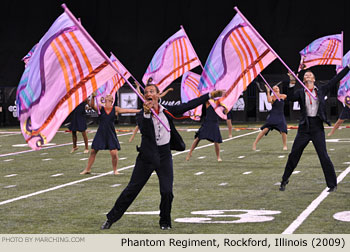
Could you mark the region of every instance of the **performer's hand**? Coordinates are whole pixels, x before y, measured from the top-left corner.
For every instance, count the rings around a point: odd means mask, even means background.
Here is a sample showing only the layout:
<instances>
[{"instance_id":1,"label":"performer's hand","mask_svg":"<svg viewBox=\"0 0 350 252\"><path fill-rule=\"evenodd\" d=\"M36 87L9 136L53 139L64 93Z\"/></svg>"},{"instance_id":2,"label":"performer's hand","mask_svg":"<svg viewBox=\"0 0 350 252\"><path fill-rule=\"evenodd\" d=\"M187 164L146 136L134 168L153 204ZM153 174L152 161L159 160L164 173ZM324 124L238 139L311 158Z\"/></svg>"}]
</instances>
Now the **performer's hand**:
<instances>
[{"instance_id":1,"label":"performer's hand","mask_svg":"<svg viewBox=\"0 0 350 252\"><path fill-rule=\"evenodd\" d=\"M93 98L97 96L97 95L96 91L92 93L92 96Z\"/></svg>"},{"instance_id":2,"label":"performer's hand","mask_svg":"<svg viewBox=\"0 0 350 252\"><path fill-rule=\"evenodd\" d=\"M211 98L215 98L223 96L225 92L224 90L215 90L214 92L213 90L210 94Z\"/></svg>"},{"instance_id":3,"label":"performer's hand","mask_svg":"<svg viewBox=\"0 0 350 252\"><path fill-rule=\"evenodd\" d=\"M224 108L223 112L226 116L227 115L229 111L228 110L227 108Z\"/></svg>"},{"instance_id":4,"label":"performer's hand","mask_svg":"<svg viewBox=\"0 0 350 252\"><path fill-rule=\"evenodd\" d=\"M143 105L144 113L146 114L150 114L151 112L152 105L152 101L145 101Z\"/></svg>"},{"instance_id":5,"label":"performer's hand","mask_svg":"<svg viewBox=\"0 0 350 252\"><path fill-rule=\"evenodd\" d=\"M289 76L290 82L291 84L295 84L296 83L296 79L295 78L292 74L288 72L287 75Z\"/></svg>"}]
</instances>

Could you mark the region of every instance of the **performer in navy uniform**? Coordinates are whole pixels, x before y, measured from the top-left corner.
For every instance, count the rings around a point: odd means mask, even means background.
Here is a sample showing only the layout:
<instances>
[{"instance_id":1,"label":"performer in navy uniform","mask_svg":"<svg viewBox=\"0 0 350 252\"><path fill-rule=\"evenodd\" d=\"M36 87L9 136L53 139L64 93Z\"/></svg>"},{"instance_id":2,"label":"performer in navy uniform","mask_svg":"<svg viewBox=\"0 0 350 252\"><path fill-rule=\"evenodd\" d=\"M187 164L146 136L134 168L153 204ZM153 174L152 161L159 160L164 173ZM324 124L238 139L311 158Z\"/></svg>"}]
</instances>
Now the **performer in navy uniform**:
<instances>
[{"instance_id":1,"label":"performer in navy uniform","mask_svg":"<svg viewBox=\"0 0 350 252\"><path fill-rule=\"evenodd\" d=\"M97 132L92 142L91 151L87 166L80 174L91 174L91 168L95 160L97 154L99 150L109 150L112 160L113 171L115 175L120 174L117 170L118 156L118 152L120 149L120 145L116 133L114 123L115 119L118 114L127 113L136 113L140 111L136 109L124 109L117 106L113 106L113 99L112 95L107 95L105 98L105 106L100 106L99 125ZM91 100L91 107L97 111L98 109L94 102L94 96Z\"/></svg>"},{"instance_id":2,"label":"performer in navy uniform","mask_svg":"<svg viewBox=\"0 0 350 252\"><path fill-rule=\"evenodd\" d=\"M328 133L328 136L332 136L334 133L345 120L350 119L350 109L346 104L342 111L337 121L332 129L330 133Z\"/></svg>"},{"instance_id":3,"label":"performer in navy uniform","mask_svg":"<svg viewBox=\"0 0 350 252\"><path fill-rule=\"evenodd\" d=\"M166 230L171 228L171 211L173 196L173 164L171 150L176 150L181 151L185 150L185 145L172 120L173 115L182 115L183 113L196 107L208 100L210 96L217 97L222 95L222 91L215 91L192 100L186 103L165 108L159 104L159 91L156 85L152 84L146 86L144 93L145 100L142 111L137 116L137 123L141 132L141 146L136 148L139 153L137 157L134 169L128 184L116 201L114 206L107 215L107 219L100 228L103 229L109 229L113 223L120 219L133 201L137 196L150 177L153 171L156 171L158 177L161 197L160 208L160 218L159 225L162 230ZM162 124L154 117L149 113L152 107L159 117L171 130L169 133Z\"/></svg>"},{"instance_id":4,"label":"performer in navy uniform","mask_svg":"<svg viewBox=\"0 0 350 252\"><path fill-rule=\"evenodd\" d=\"M291 81L288 96L291 101L298 101L300 105L301 117L298 128L298 131L293 144L292 149L287 161L279 190L284 191L289 181L289 178L296 167L306 146L312 141L320 161L325 178L328 189L329 188L328 192L334 192L337 188L337 179L333 164L328 155L326 147L325 135L323 123L330 124L326 114L326 106L325 97L329 90L333 87L346 75L349 70L349 66L347 66L338 74L330 80L328 84L318 87L314 86L315 80L315 75L310 71L306 71L303 78L303 82L313 95L317 97L315 101L307 91L301 88L294 91L295 79L291 78Z\"/></svg>"},{"instance_id":5,"label":"performer in navy uniform","mask_svg":"<svg viewBox=\"0 0 350 252\"><path fill-rule=\"evenodd\" d=\"M287 150L287 125L286 120L284 114L284 101L288 96L284 94L280 94L280 89L276 84L273 88L273 90L280 100L278 100L275 96L271 96L269 88L266 86L267 99L269 103L272 103L272 108L270 111L265 124L260 128L261 130L253 144L252 150L256 150L256 146L259 141L264 135L268 135L269 131L276 129L275 130L279 131L282 137L283 146L283 150Z\"/></svg>"},{"instance_id":6,"label":"performer in navy uniform","mask_svg":"<svg viewBox=\"0 0 350 252\"><path fill-rule=\"evenodd\" d=\"M208 101L202 107L206 109L205 110L203 109L202 117L205 116L204 120L201 126L195 135L195 139L192 144L191 148L186 158L187 161L191 158L193 150L195 149L200 141L201 140L205 139L211 142L214 142L214 146L218 162L222 161L220 157L220 145L218 144L222 143L222 138L219 127L219 121L218 116L213 108Z\"/></svg>"},{"instance_id":7,"label":"performer in navy uniform","mask_svg":"<svg viewBox=\"0 0 350 252\"><path fill-rule=\"evenodd\" d=\"M231 109L227 114L227 118L226 122L228 129L228 137L231 138L232 138L232 124L233 114L233 110Z\"/></svg>"},{"instance_id":8,"label":"performer in navy uniform","mask_svg":"<svg viewBox=\"0 0 350 252\"><path fill-rule=\"evenodd\" d=\"M69 129L72 133L73 147L71 151L71 153L75 152L78 149L77 144L77 131L81 132L84 140L85 147L84 154L87 154L89 151L88 142L88 138L86 132L87 127L86 118L86 111L85 109L86 103L85 101L81 103L73 110L73 111L71 115L71 124L69 125Z\"/></svg>"}]
</instances>

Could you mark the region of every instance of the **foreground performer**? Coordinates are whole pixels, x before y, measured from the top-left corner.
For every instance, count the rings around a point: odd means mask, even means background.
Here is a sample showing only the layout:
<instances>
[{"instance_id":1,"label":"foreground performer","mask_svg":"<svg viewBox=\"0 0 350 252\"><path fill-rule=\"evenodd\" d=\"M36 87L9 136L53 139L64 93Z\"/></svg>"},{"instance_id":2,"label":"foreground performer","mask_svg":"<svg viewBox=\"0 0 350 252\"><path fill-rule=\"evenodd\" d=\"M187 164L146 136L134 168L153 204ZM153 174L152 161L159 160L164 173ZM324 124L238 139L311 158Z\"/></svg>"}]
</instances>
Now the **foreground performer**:
<instances>
[{"instance_id":1,"label":"foreground performer","mask_svg":"<svg viewBox=\"0 0 350 252\"><path fill-rule=\"evenodd\" d=\"M113 95L106 95L105 100L105 105L99 107L101 113L99 116L99 126L96 133L91 146L91 150L87 166L80 174L91 174L91 168L95 160L97 154L99 150L109 150L111 155L113 172L116 175L120 173L117 170L118 156L118 152L120 149L120 145L116 133L114 123L115 119L118 114L127 113L136 113L141 110L135 109L129 109L121 108L117 106L113 106ZM94 102L94 94L90 105L96 112L98 109Z\"/></svg>"},{"instance_id":2,"label":"foreground performer","mask_svg":"<svg viewBox=\"0 0 350 252\"><path fill-rule=\"evenodd\" d=\"M326 114L326 106L325 97L329 90L333 87L346 75L349 70L349 66L347 66L338 74L334 77L325 85L318 87L314 86L315 80L315 75L310 71L306 71L303 78L303 82L313 95L317 97L315 101L307 91L301 88L294 91L295 79L291 79L290 87L289 100L294 101L298 101L300 105L301 117L298 128L297 134L287 161L279 190L284 191L289 181L289 178L296 167L306 146L312 141L320 161L326 181L327 187L329 188L328 192L334 192L337 188L337 179L333 164L328 155L326 147L325 135L323 123L330 124Z\"/></svg>"},{"instance_id":3,"label":"foreground performer","mask_svg":"<svg viewBox=\"0 0 350 252\"><path fill-rule=\"evenodd\" d=\"M203 122L201 126L197 132L196 132L194 141L193 142L190 150L187 156L186 157L186 162L187 160L188 162L192 155L193 150L195 149L200 141L201 140L205 139L209 141L214 143L215 152L217 157L217 161L220 162L223 160L220 157L220 145L218 144L222 143L222 138L219 127L219 121L218 116L213 108L208 101L202 105L206 107L202 110L205 111L205 117ZM202 113L202 118L204 115L204 113Z\"/></svg>"},{"instance_id":4,"label":"foreground performer","mask_svg":"<svg viewBox=\"0 0 350 252\"><path fill-rule=\"evenodd\" d=\"M173 164L171 150L176 150L181 151L185 150L185 145L172 120L172 114L179 115L198 106L211 98L222 96L223 91L214 91L209 94L203 95L186 103L165 108L159 104L159 91L156 85L152 84L145 87L144 94L145 100L142 111L137 115L137 122L142 135L141 145L138 149L139 153L136 160L135 166L128 184L116 201L114 206L107 215L107 219L100 228L103 229L109 229L113 223L120 219L144 186L150 177L153 171L156 171L158 177L161 197L160 208L160 218L159 225L162 230L166 230L171 228L171 211L173 196ZM160 122L150 114L152 107L159 117L171 130L169 133Z\"/></svg>"},{"instance_id":5,"label":"foreground performer","mask_svg":"<svg viewBox=\"0 0 350 252\"><path fill-rule=\"evenodd\" d=\"M287 150L287 125L286 120L284 114L284 101L288 96L284 94L280 94L280 89L276 84L273 88L273 90L280 100L278 100L276 96L271 96L269 88L266 85L267 101L272 104L272 108L268 116L265 124L260 128L261 130L258 135L252 146L252 150L256 150L256 145L264 135L267 135L270 131L274 129L279 131L282 137L283 146L283 150Z\"/></svg>"}]
</instances>

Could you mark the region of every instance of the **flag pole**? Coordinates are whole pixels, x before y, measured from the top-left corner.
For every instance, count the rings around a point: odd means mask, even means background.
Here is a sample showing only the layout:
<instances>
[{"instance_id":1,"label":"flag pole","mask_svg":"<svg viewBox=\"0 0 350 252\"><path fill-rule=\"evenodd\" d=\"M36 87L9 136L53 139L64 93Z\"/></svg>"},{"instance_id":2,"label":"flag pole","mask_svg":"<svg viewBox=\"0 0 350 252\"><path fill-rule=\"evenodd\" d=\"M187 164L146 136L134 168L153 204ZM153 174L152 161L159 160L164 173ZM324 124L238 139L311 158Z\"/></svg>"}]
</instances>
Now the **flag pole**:
<instances>
[{"instance_id":1,"label":"flag pole","mask_svg":"<svg viewBox=\"0 0 350 252\"><path fill-rule=\"evenodd\" d=\"M255 29L245 17L239 10L237 7L234 7L234 8L241 17L247 24L252 30L255 34L269 49L281 62L294 77L304 88L313 98L314 100L318 100L317 99L312 93L304 84L298 77L288 66L280 57L272 48L263 38Z\"/></svg>"},{"instance_id":2,"label":"flag pole","mask_svg":"<svg viewBox=\"0 0 350 252\"><path fill-rule=\"evenodd\" d=\"M261 74L260 72L259 75L263 80L265 83L273 93L276 98L280 101L280 99L277 95L273 90L271 86L270 86L266 80Z\"/></svg>"},{"instance_id":3,"label":"flag pole","mask_svg":"<svg viewBox=\"0 0 350 252\"><path fill-rule=\"evenodd\" d=\"M144 89L145 88L141 85L140 84L136 79L131 73L131 72L126 69L124 65L122 66L127 70L131 77L132 79L133 77L133 79L142 89L143 91ZM118 58L112 53L114 52L110 52L111 55L117 59L117 62L118 60L121 65L122 65Z\"/></svg>"},{"instance_id":4,"label":"flag pole","mask_svg":"<svg viewBox=\"0 0 350 252\"><path fill-rule=\"evenodd\" d=\"M95 48L100 54L111 66L128 84L130 87L137 95L141 100L143 102L145 102L144 98L140 95L130 82L121 74L113 63L110 59L99 46L85 29L70 11L66 5L67 4L63 4L61 5L65 12L73 22L76 25L86 38ZM155 110L151 109L152 113L165 128L169 133L171 131L170 130L154 111Z\"/></svg>"},{"instance_id":5,"label":"flag pole","mask_svg":"<svg viewBox=\"0 0 350 252\"><path fill-rule=\"evenodd\" d=\"M204 68L199 57L198 56L195 50L194 49L194 48L185 30L181 24L180 26L181 28L184 32L189 41L194 52L199 62L202 69L203 72L204 70Z\"/></svg>"}]
</instances>

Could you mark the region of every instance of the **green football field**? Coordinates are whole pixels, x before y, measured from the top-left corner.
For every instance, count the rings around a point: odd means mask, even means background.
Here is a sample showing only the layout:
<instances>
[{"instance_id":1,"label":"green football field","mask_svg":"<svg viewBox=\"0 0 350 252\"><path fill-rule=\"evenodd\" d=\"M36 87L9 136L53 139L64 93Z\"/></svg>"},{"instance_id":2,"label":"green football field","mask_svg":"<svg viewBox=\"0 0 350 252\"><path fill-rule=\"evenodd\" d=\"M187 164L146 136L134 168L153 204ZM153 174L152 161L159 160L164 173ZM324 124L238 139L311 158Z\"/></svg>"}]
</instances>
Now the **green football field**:
<instances>
[{"instance_id":1,"label":"green football field","mask_svg":"<svg viewBox=\"0 0 350 252\"><path fill-rule=\"evenodd\" d=\"M174 172L174 198L172 212L173 229L165 232L172 234L200 233L215 234L279 234L283 233L306 234L350 234L350 153L349 149L350 137L350 128L339 129L332 137L327 137L327 149L334 164L339 183L337 192L327 194L325 181L320 163L311 142L306 149L284 192L278 190L286 161L296 133L295 128L288 131L288 151L283 151L281 137L275 130L260 141L256 151L251 150L252 144L258 133L257 125L241 125L250 128L233 131L233 137L228 139L228 132L225 125L221 125L224 142L220 145L223 162L217 163L213 144L207 141L201 141L190 161L184 161L196 130L196 126L177 126L187 145L185 152L173 152ZM100 231L100 226L106 219L105 215L113 205L117 197L128 183L137 154L135 146L141 141L139 133L132 143L128 142L133 127L117 127L122 149L119 153L118 169L121 175L113 175L110 155L108 151L100 151L92 168L92 174L84 175L78 174L85 168L89 154L83 154L82 136L78 132L79 150L71 155L71 135L62 128L48 145L39 151L31 151L26 145L23 137L17 128L0 128L0 229L2 234L48 234L55 233L106 234L111 233L138 234L165 233L159 229L158 220L160 197L157 175L152 175L147 184L122 218L108 230ZM96 127L88 127L90 144L96 132Z\"/></svg>"}]
</instances>

